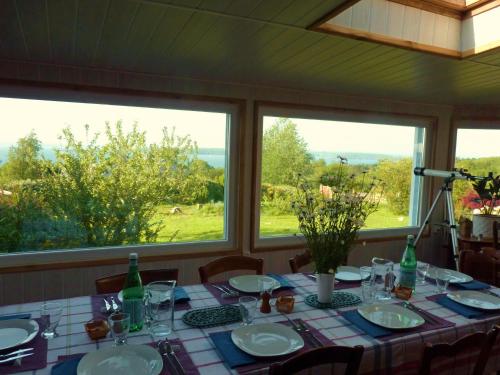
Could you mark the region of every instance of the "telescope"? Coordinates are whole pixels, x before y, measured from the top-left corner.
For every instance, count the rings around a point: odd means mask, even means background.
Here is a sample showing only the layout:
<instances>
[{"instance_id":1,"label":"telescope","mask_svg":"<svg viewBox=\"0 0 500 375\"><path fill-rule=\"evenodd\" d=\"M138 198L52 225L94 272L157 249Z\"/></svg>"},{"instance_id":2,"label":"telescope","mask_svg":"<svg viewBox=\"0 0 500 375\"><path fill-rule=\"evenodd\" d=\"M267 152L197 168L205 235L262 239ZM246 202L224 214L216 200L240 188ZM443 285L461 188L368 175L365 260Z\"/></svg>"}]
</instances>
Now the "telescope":
<instances>
[{"instance_id":1,"label":"telescope","mask_svg":"<svg viewBox=\"0 0 500 375\"><path fill-rule=\"evenodd\" d=\"M439 177L451 180L467 180L474 181L484 179L487 177L482 177L474 176L468 173L466 169L455 169L451 171L445 171L430 169L423 167L416 167L414 170L414 174L417 176L424 176Z\"/></svg>"}]
</instances>

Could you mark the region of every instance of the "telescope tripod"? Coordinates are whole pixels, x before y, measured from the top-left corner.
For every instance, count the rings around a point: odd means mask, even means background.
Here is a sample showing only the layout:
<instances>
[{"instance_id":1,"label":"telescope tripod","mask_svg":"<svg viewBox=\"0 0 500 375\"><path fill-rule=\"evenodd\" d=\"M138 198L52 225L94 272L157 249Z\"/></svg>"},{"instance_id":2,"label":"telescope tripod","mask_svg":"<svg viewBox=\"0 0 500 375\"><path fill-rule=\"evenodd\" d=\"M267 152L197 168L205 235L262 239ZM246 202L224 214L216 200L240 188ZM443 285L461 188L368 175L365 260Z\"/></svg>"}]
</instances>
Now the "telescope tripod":
<instances>
[{"instance_id":1,"label":"telescope tripod","mask_svg":"<svg viewBox=\"0 0 500 375\"><path fill-rule=\"evenodd\" d=\"M454 208L452 194L452 184L455 179L454 177L446 178L439 192L435 198L427 215L424 220L424 222L421 227L414 242L415 246L418 242L425 228L429 224L429 220L443 194L446 198L447 218L445 222L449 228L451 237L452 244L453 256L457 271L459 263L458 260L459 256L458 249L458 243L457 228L455 219L454 214Z\"/></svg>"}]
</instances>

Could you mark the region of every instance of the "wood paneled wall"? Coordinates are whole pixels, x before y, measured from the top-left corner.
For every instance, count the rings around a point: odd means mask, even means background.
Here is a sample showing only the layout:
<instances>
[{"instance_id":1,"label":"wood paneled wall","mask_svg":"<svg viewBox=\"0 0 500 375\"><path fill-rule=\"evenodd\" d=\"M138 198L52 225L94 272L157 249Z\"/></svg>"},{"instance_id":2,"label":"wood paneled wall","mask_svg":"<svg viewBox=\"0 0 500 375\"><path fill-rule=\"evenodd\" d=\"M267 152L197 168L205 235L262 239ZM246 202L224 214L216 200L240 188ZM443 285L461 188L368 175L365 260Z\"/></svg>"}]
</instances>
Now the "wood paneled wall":
<instances>
[{"instance_id":1,"label":"wood paneled wall","mask_svg":"<svg viewBox=\"0 0 500 375\"><path fill-rule=\"evenodd\" d=\"M80 68L68 66L20 63L0 63L0 78L25 80L32 82L47 82L119 88L150 90L180 94L189 94L244 99L247 108L243 126L249 136L245 137L245 165L249 166L245 172L241 208L244 214L244 227L241 251L248 254L250 250L250 208L251 196L252 134L254 125L253 114L255 101L267 101L284 102L299 105L319 105L339 108L371 110L381 112L434 116L439 120L435 135L438 146L431 165L437 169L448 169L448 146L452 107L420 103L412 103L383 99L334 95L317 91L307 91L293 90L276 87L265 87L226 82L200 81L184 78ZM6 274L0 275L0 304L8 304L89 294L94 293L94 279L100 276L125 271L126 265L120 265ZM404 240L397 240L360 245L351 253L350 264L367 264L374 255L383 256L398 260L404 247ZM183 285L198 282L197 266L207 262L211 258L201 257L196 259L170 261L151 264L141 263L142 268L165 267L178 267L180 271L180 281ZM264 258L266 271L281 272L288 272L288 259L300 250L256 253L256 256ZM439 241L434 238L424 239L419 250L424 258L439 262L441 257ZM0 95L13 94L12 86L0 84ZM40 89L37 94L42 98L47 89ZM0 127L9 125L1 123Z\"/></svg>"}]
</instances>

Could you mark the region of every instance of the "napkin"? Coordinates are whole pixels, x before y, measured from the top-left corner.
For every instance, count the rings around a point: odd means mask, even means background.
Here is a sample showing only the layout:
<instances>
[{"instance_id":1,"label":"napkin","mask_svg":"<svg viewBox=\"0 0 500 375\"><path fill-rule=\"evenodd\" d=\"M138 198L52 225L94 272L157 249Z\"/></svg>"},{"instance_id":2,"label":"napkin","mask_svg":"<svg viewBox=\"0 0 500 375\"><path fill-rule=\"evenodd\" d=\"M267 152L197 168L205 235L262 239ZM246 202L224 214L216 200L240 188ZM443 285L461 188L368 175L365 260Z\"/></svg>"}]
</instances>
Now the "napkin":
<instances>
[{"instance_id":1,"label":"napkin","mask_svg":"<svg viewBox=\"0 0 500 375\"><path fill-rule=\"evenodd\" d=\"M52 367L51 371L51 375L76 375L77 373L77 368L80 361L84 354L82 354L70 359L59 362Z\"/></svg>"},{"instance_id":2,"label":"napkin","mask_svg":"<svg viewBox=\"0 0 500 375\"><path fill-rule=\"evenodd\" d=\"M175 287L174 294L175 302L179 302L180 303L190 301L190 298L186 292L182 287Z\"/></svg>"},{"instance_id":3,"label":"napkin","mask_svg":"<svg viewBox=\"0 0 500 375\"><path fill-rule=\"evenodd\" d=\"M476 290L489 289L491 285L475 280L473 280L473 281L461 283L457 283L453 284L452 285L462 289L472 290Z\"/></svg>"},{"instance_id":4,"label":"napkin","mask_svg":"<svg viewBox=\"0 0 500 375\"><path fill-rule=\"evenodd\" d=\"M4 320L19 319L29 319L31 318L31 314L27 313L23 313L21 314L20 314L0 316L0 320Z\"/></svg>"},{"instance_id":5,"label":"napkin","mask_svg":"<svg viewBox=\"0 0 500 375\"><path fill-rule=\"evenodd\" d=\"M218 352L225 362L230 368L234 368L238 366L247 365L252 364L257 362L255 358L239 349L233 342L231 338L231 331L225 331L221 332L210 333L209 335L213 342Z\"/></svg>"},{"instance_id":6,"label":"napkin","mask_svg":"<svg viewBox=\"0 0 500 375\"><path fill-rule=\"evenodd\" d=\"M370 322L364 318L359 314L357 310L351 310L341 314L342 316L353 324L360 329L369 335L375 338L386 336L393 334L394 332L390 330L374 324Z\"/></svg>"},{"instance_id":7,"label":"napkin","mask_svg":"<svg viewBox=\"0 0 500 375\"><path fill-rule=\"evenodd\" d=\"M465 317L470 319L475 318L482 318L485 314L483 311L470 307L463 305L452 300L447 297L448 296L443 295L436 300L436 304L437 303Z\"/></svg>"},{"instance_id":8,"label":"napkin","mask_svg":"<svg viewBox=\"0 0 500 375\"><path fill-rule=\"evenodd\" d=\"M271 277L277 281L280 282L281 286L277 289L283 289L281 290L288 289L292 289L296 287L291 283L284 277L278 274L270 273L266 274L270 277Z\"/></svg>"}]
</instances>

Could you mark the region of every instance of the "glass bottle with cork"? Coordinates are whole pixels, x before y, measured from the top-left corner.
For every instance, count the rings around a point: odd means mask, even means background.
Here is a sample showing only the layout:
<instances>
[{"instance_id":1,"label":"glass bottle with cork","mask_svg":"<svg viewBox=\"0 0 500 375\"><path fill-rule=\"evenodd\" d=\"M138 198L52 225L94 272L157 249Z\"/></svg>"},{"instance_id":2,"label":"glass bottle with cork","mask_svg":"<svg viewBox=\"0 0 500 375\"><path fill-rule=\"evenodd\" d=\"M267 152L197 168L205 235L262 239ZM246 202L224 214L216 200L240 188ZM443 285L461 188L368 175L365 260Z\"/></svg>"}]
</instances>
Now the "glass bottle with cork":
<instances>
[{"instance_id":1,"label":"glass bottle with cork","mask_svg":"<svg viewBox=\"0 0 500 375\"><path fill-rule=\"evenodd\" d=\"M407 245L402 257L400 264L400 271L399 286L410 289L413 291L415 290L416 281L417 261L415 252L414 239L414 235L408 235L407 240Z\"/></svg>"},{"instance_id":2,"label":"glass bottle with cork","mask_svg":"<svg viewBox=\"0 0 500 375\"><path fill-rule=\"evenodd\" d=\"M144 291L138 268L138 253L129 253L129 269L125 281L123 289L123 311L130 314L130 332L139 331L143 328L144 312L144 307L143 303Z\"/></svg>"}]
</instances>

